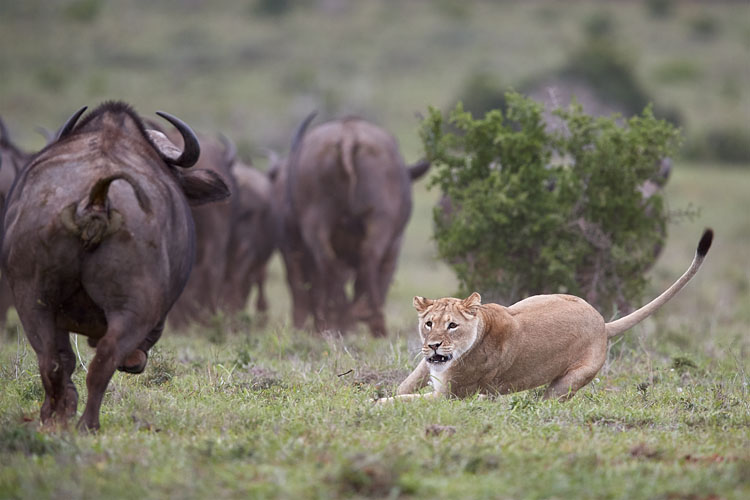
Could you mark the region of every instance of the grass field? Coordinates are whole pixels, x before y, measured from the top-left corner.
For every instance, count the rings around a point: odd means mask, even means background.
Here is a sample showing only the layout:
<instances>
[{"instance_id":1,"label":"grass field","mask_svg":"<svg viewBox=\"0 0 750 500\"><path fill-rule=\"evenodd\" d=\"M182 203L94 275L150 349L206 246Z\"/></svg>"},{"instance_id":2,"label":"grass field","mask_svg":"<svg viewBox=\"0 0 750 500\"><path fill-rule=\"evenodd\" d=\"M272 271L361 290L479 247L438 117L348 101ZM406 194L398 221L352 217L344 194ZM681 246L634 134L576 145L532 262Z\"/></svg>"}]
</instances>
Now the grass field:
<instances>
[{"instance_id":1,"label":"grass field","mask_svg":"<svg viewBox=\"0 0 750 500\"><path fill-rule=\"evenodd\" d=\"M654 292L672 280L689 262L702 226L711 224L716 232L715 244L695 281L652 319L632 330L612 348L608 362L595 380L568 403L541 401L535 391L485 400L421 402L383 407L373 404L373 397L388 395L415 364L417 345L410 296L415 293L437 296L451 294L451 274L433 261L425 226L429 226L429 196L420 196L398 275L388 303L389 324L396 333L386 340L372 340L363 332L342 338L335 335L320 337L289 329L283 300L275 300L271 323L263 329L246 322L231 327L226 321L184 337L167 333L157 346L146 372L138 377L116 373L102 407L102 430L94 436L38 431L38 411L43 396L35 358L23 337L8 336L0 350L0 498L201 498L254 497L315 498L361 496L390 497L476 498L745 498L750 492L750 399L748 381L750 275L744 252L750 244L747 218L730 216L735 211L747 213L750 181L742 171L679 165L668 190L673 208L691 203L703 209L699 220L672 227L670 242L654 272ZM278 267L274 265L272 297L284 298ZM80 367L73 378L85 398L85 372ZM80 342L82 362L87 364L92 352Z\"/></svg>"},{"instance_id":2,"label":"grass field","mask_svg":"<svg viewBox=\"0 0 750 500\"><path fill-rule=\"evenodd\" d=\"M0 343L0 499L75 498L346 498L350 497L481 498L584 498L737 499L750 497L750 169L677 162L666 192L671 210L698 210L698 216L670 224L668 243L652 274L649 296L660 292L688 266L704 226L712 226L717 236L703 267L691 283L660 312L616 341L598 378L567 403L540 400L537 390L490 399L450 400L379 406L372 399L390 394L415 365L418 351L412 296L451 296L457 284L450 270L436 259L430 213L439 193L415 185L415 207L386 309L390 338L371 340L363 329L348 336L317 336L289 328L289 301L279 257L274 258L269 275L270 320L262 327L250 316L232 321L219 317L214 326L181 336L166 331L142 376L115 375L105 396L98 435L41 431L37 421L43 394L35 357L13 316ZM750 33L746 4L712 4L710 12L722 28L710 39L694 38L690 26L708 11L701 2L684 2L668 22L647 18L640 2L476 2L464 10L462 2L410 2L396 10L392 2L361 2L342 13L303 8L280 20L252 18L250 2L185 0L0 2L0 113L20 143L30 149L41 145L33 126L57 127L73 109L109 98L128 99L144 114L163 108L206 130L225 130L246 154L261 146L285 147L292 126L314 106L326 116L359 111L395 131L410 162L420 156L414 112L450 104L467 75L479 68L495 71L509 84L558 65L581 38L580 25L601 9L614 14L617 33L638 59L637 73L659 102L680 108L688 136L710 125L748 126L750 75L746 64ZM86 397L84 367L93 355L83 338L78 343L81 365L73 376L83 404ZM101 6L92 22L66 9L87 3ZM665 77L663 66L683 67L679 83Z\"/></svg>"}]
</instances>

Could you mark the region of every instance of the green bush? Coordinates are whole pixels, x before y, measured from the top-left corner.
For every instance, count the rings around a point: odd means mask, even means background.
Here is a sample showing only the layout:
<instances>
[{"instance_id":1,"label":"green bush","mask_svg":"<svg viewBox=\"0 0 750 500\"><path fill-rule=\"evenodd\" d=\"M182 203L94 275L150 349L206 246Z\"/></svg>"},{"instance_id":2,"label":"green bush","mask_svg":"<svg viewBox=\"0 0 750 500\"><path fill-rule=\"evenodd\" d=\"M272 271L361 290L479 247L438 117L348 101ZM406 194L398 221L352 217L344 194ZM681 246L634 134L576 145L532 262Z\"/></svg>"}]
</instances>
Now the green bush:
<instances>
[{"instance_id":1,"label":"green bush","mask_svg":"<svg viewBox=\"0 0 750 500\"><path fill-rule=\"evenodd\" d=\"M679 132L670 124L654 117L650 107L618 127L616 117L594 118L583 113L579 105L555 112L566 125L557 131L547 132L542 117L542 105L513 92L506 94L507 111L493 110L477 120L460 105L446 116L432 107L419 132L427 155L436 167L431 186L438 185L445 197L434 213L435 234L439 255L453 267L459 279L462 295L478 289L489 300L509 304L531 294L564 292L583 296L605 314L627 307L639 298L646 282L644 273L653 263L664 238L667 214L659 191L646 199L638 189L645 181L658 179L661 160L674 154Z\"/></svg>"}]
</instances>

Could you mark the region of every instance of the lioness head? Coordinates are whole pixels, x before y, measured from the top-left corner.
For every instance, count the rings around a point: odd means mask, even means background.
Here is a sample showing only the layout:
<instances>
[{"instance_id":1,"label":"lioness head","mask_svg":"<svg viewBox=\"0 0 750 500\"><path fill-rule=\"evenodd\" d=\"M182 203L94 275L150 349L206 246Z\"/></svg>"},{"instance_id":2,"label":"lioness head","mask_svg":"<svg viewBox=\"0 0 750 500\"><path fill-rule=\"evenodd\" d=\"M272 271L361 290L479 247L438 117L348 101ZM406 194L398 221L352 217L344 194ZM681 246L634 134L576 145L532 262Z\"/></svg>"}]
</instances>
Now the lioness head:
<instances>
[{"instance_id":1,"label":"lioness head","mask_svg":"<svg viewBox=\"0 0 750 500\"><path fill-rule=\"evenodd\" d=\"M414 297L413 303L419 317L419 333L423 342L422 352L427 362L433 370L441 371L471 348L476 339L479 325L478 311L481 304L481 296L475 292L465 299L445 298L432 300L421 297Z\"/></svg>"}]
</instances>

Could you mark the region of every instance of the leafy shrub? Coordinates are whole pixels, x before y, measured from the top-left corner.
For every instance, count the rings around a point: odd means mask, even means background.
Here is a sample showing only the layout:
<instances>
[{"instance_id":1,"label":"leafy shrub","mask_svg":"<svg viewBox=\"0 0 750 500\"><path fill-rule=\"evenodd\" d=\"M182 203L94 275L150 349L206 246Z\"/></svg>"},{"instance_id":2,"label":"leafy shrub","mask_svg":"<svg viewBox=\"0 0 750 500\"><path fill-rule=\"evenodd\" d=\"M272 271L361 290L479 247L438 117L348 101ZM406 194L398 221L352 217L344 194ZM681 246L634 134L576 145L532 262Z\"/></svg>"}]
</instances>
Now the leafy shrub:
<instances>
[{"instance_id":1,"label":"leafy shrub","mask_svg":"<svg viewBox=\"0 0 750 500\"><path fill-rule=\"evenodd\" d=\"M463 295L478 289L490 300L508 304L531 294L565 292L583 296L606 314L616 307L627 308L629 303L639 298L646 282L643 274L653 263L664 238L667 214L658 190L646 199L638 189L644 182L658 178L661 160L674 154L679 133L669 123L655 118L650 107L618 127L614 118L595 118L584 114L578 104L555 112L566 125L557 131L547 132L542 117L542 105L513 92L506 94L507 111L493 110L477 120L459 104L447 117L432 107L420 130L424 147L436 170L431 185L437 185L444 194L444 202L434 212L435 234L439 255L451 265L458 277Z\"/></svg>"}]
</instances>

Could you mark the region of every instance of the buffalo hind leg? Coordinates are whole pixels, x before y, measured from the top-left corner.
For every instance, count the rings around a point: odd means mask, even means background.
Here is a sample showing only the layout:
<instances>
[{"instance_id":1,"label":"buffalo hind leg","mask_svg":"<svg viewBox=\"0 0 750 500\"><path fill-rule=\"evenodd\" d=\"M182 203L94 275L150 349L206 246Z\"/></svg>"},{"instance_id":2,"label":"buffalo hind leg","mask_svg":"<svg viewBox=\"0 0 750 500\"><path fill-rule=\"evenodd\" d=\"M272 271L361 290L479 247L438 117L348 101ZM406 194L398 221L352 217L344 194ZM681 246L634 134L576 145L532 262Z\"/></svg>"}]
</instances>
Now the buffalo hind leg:
<instances>
[{"instance_id":1,"label":"buffalo hind leg","mask_svg":"<svg viewBox=\"0 0 750 500\"><path fill-rule=\"evenodd\" d=\"M268 316L268 304L265 293L265 283L267 271L265 266L264 266L257 270L254 282L257 288L256 309L258 316L258 322L260 326L264 326L267 324Z\"/></svg>"},{"instance_id":2,"label":"buffalo hind leg","mask_svg":"<svg viewBox=\"0 0 750 500\"><path fill-rule=\"evenodd\" d=\"M74 417L77 411L78 395L75 385L71 378L76 366L76 357L72 349L70 342L70 335L67 331L61 330L57 330L56 335L59 357L61 361L63 370L63 378L62 382L64 386L61 391L63 397L58 400L58 404L55 409L55 413L66 422L73 417Z\"/></svg>"},{"instance_id":3,"label":"buffalo hind leg","mask_svg":"<svg viewBox=\"0 0 750 500\"><path fill-rule=\"evenodd\" d=\"M311 305L309 285L309 281L303 271L304 259L302 252L293 251L287 248L282 248L282 255L285 265L287 282L291 297L292 319L294 328L303 329L307 318L311 313Z\"/></svg>"},{"instance_id":4,"label":"buffalo hind leg","mask_svg":"<svg viewBox=\"0 0 750 500\"><path fill-rule=\"evenodd\" d=\"M4 335L4 333L7 317L8 310L13 306L13 296L8 281L8 279L4 277L0 277L0 337Z\"/></svg>"},{"instance_id":5,"label":"buffalo hind leg","mask_svg":"<svg viewBox=\"0 0 750 500\"><path fill-rule=\"evenodd\" d=\"M135 374L140 374L145 370L148 359L148 353L150 349L161 337L165 324L165 320L162 320L147 336L138 347L129 353L125 358L122 364L118 366L118 370L128 373Z\"/></svg>"},{"instance_id":6,"label":"buffalo hind leg","mask_svg":"<svg viewBox=\"0 0 750 500\"><path fill-rule=\"evenodd\" d=\"M88 396L84 412L78 422L77 426L80 431L94 431L100 428L99 413L105 391L111 378L118 366L122 365L126 356L139 346L146 336L145 332L149 332L153 329L133 314L114 314L107 316L108 327L105 336L98 340L95 355L89 365L86 381Z\"/></svg>"},{"instance_id":7,"label":"buffalo hind leg","mask_svg":"<svg viewBox=\"0 0 750 500\"><path fill-rule=\"evenodd\" d=\"M352 307L352 315L356 318L366 321L373 336L380 337L387 335L383 307L387 293L387 289L395 267L395 256L391 255L394 248L392 233L393 231L389 220L380 218L368 221L366 225L366 235L361 247L361 255L359 267L357 271L358 296ZM387 275L387 279L382 278L383 273ZM398 245L394 247L397 253Z\"/></svg>"},{"instance_id":8,"label":"buffalo hind leg","mask_svg":"<svg viewBox=\"0 0 750 500\"><path fill-rule=\"evenodd\" d=\"M345 266L339 261L331 244L331 228L326 224L322 222L322 215L317 212L308 212L303 223L303 235L306 245L310 248L315 265L315 271L313 275L311 302L316 331L320 332L336 327L336 318L331 315L345 307L346 302L343 275L341 271Z\"/></svg>"},{"instance_id":9,"label":"buffalo hind leg","mask_svg":"<svg viewBox=\"0 0 750 500\"><path fill-rule=\"evenodd\" d=\"M33 311L31 316L24 314L21 318L28 339L37 356L40 375L45 393L45 399L41 407L40 416L41 423L45 426L51 426L58 423L65 424L67 418L75 414L77 402L77 393L70 377L75 367L75 360L70 346L67 332L56 327L53 314L46 309L33 307L21 309Z\"/></svg>"}]
</instances>

